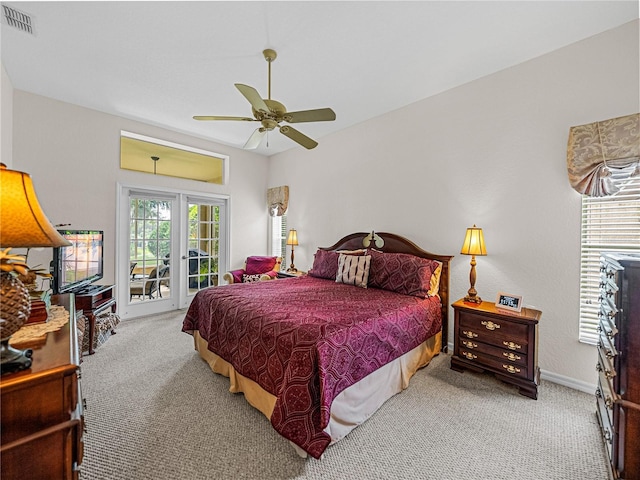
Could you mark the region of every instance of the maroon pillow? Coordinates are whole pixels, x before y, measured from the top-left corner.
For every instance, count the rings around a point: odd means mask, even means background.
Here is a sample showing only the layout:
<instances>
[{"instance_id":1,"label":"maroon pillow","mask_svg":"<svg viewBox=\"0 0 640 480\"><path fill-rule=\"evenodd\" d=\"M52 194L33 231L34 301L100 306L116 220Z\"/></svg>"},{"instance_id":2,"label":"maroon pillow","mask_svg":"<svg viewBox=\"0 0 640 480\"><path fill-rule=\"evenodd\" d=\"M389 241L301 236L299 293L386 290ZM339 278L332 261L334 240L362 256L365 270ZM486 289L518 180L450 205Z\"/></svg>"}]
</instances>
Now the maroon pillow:
<instances>
[{"instance_id":1,"label":"maroon pillow","mask_svg":"<svg viewBox=\"0 0 640 480\"><path fill-rule=\"evenodd\" d=\"M337 274L339 253L333 251L329 251L318 249L314 256L314 262L312 268L308 273L310 275L314 277L335 280Z\"/></svg>"},{"instance_id":2,"label":"maroon pillow","mask_svg":"<svg viewBox=\"0 0 640 480\"><path fill-rule=\"evenodd\" d=\"M260 274L265 273L273 269L276 263L277 259L276 257L258 256L251 256L247 258L245 274L250 275Z\"/></svg>"},{"instance_id":3,"label":"maroon pillow","mask_svg":"<svg viewBox=\"0 0 640 480\"><path fill-rule=\"evenodd\" d=\"M368 250L371 257L369 276L369 286L392 291L403 294L426 298L430 288L430 280L433 272L437 267L437 262L408 254L398 253L383 253L373 250Z\"/></svg>"}]
</instances>

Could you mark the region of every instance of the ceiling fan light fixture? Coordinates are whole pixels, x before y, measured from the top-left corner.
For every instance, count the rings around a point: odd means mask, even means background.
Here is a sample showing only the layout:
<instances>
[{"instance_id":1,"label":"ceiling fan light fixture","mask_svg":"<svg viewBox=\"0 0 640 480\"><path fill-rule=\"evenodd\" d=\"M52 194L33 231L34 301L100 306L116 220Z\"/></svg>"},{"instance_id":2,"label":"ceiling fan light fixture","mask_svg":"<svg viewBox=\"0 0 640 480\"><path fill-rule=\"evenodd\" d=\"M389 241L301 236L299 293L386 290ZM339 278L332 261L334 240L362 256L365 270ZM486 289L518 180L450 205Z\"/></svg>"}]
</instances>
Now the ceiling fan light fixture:
<instances>
[{"instance_id":1,"label":"ceiling fan light fixture","mask_svg":"<svg viewBox=\"0 0 640 480\"><path fill-rule=\"evenodd\" d=\"M244 146L245 149L254 149L258 147L265 134L277 127L281 133L307 149L311 149L318 145L316 141L308 137L292 127L279 125L281 122L294 123L325 121L334 121L337 117L331 108L326 108L293 112L287 112L286 108L282 103L271 99L271 64L277 57L276 51L272 49L264 49L263 55L268 64L268 97L264 100L255 88L237 82L235 86L251 105L254 118L222 116L194 116L194 120L205 120L259 121L263 126L255 130Z\"/></svg>"}]
</instances>

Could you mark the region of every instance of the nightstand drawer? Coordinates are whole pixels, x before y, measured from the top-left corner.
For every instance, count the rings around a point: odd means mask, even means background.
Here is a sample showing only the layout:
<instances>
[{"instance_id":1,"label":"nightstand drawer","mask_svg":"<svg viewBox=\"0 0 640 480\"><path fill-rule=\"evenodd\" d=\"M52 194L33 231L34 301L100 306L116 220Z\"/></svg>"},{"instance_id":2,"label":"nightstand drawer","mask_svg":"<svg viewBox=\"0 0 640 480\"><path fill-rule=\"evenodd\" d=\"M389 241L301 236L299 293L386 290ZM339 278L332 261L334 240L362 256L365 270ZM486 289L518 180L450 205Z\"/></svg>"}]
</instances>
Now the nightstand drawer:
<instances>
[{"instance_id":1,"label":"nightstand drawer","mask_svg":"<svg viewBox=\"0 0 640 480\"><path fill-rule=\"evenodd\" d=\"M503 318L494 318L467 312L460 313L460 326L461 330L470 329L476 333L481 333L488 334L489 336L498 335L516 343L527 343L528 337L528 326L524 324L515 323ZM482 337L487 338L486 334Z\"/></svg>"},{"instance_id":2,"label":"nightstand drawer","mask_svg":"<svg viewBox=\"0 0 640 480\"><path fill-rule=\"evenodd\" d=\"M458 333L461 339L468 339L483 343L491 344L501 348L507 349L514 352L527 353L528 344L527 340L520 340L513 338L508 338L501 335L497 335L488 331L473 327L461 327Z\"/></svg>"},{"instance_id":3,"label":"nightstand drawer","mask_svg":"<svg viewBox=\"0 0 640 480\"><path fill-rule=\"evenodd\" d=\"M507 360L511 362L525 366L527 365L527 355L523 353L510 350L506 350L492 345L460 337L459 340L459 344L460 350L465 349L469 351L475 351L495 357L501 360Z\"/></svg>"},{"instance_id":4,"label":"nightstand drawer","mask_svg":"<svg viewBox=\"0 0 640 480\"><path fill-rule=\"evenodd\" d=\"M529 379L527 373L527 367L505 360L486 355L479 352L461 348L460 351L460 357L472 362L476 362L481 366L491 368L498 373L525 379Z\"/></svg>"}]
</instances>

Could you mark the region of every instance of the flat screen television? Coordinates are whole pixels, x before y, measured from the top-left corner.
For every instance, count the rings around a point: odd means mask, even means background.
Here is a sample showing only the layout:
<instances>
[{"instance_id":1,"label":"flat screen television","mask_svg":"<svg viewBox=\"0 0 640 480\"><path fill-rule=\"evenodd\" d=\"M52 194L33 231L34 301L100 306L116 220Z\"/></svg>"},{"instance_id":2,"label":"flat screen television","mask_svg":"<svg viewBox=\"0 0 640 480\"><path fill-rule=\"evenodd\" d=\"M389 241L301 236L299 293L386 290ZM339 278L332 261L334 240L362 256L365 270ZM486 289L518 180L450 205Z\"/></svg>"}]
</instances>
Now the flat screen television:
<instances>
[{"instance_id":1,"label":"flat screen television","mask_svg":"<svg viewBox=\"0 0 640 480\"><path fill-rule=\"evenodd\" d=\"M55 294L80 291L103 277L103 244L104 232L99 230L57 230L61 235L72 244L68 246L55 248L53 258L53 290Z\"/></svg>"}]
</instances>

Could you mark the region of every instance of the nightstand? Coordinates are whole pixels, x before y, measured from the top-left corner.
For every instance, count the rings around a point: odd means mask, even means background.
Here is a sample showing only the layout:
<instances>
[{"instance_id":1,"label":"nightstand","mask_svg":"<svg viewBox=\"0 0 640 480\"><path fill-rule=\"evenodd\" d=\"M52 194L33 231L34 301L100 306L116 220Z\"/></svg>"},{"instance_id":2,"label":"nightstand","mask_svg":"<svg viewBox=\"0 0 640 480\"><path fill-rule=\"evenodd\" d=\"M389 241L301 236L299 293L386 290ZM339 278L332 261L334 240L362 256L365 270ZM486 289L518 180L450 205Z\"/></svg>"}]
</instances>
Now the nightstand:
<instances>
[{"instance_id":1,"label":"nightstand","mask_svg":"<svg viewBox=\"0 0 640 480\"><path fill-rule=\"evenodd\" d=\"M277 278L284 278L297 277L301 276L306 275L307 272L301 271L292 272L282 271L278 271L277 274Z\"/></svg>"},{"instance_id":2,"label":"nightstand","mask_svg":"<svg viewBox=\"0 0 640 480\"><path fill-rule=\"evenodd\" d=\"M451 369L462 372L466 369L478 372L491 372L500 380L518 386L520 394L537 400L540 373L537 361L537 327L542 312L524 307L521 312L512 312L498 309L491 301L478 304L465 303L462 299L452 305L455 313L454 336L454 351L451 361Z\"/></svg>"}]
</instances>

